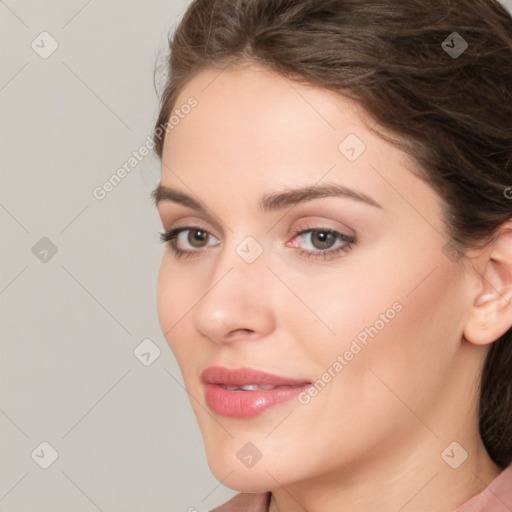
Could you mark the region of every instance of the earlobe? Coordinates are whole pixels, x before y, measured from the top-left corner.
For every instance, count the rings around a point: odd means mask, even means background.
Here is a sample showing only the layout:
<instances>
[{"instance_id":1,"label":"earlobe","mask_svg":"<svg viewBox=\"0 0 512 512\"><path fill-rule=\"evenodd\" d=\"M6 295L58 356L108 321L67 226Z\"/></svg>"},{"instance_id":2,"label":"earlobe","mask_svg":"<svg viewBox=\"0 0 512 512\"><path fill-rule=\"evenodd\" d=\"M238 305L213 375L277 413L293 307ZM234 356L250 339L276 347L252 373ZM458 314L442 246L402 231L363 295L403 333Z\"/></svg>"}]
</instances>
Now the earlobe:
<instances>
[{"instance_id":1,"label":"earlobe","mask_svg":"<svg viewBox=\"0 0 512 512\"><path fill-rule=\"evenodd\" d=\"M496 293L483 293L479 295L475 301L474 306L481 306L488 302L489 302L496 299L497 295Z\"/></svg>"},{"instance_id":2,"label":"earlobe","mask_svg":"<svg viewBox=\"0 0 512 512\"><path fill-rule=\"evenodd\" d=\"M466 323L464 331L464 338L471 343L478 345L484 345L489 344L495 341L505 332L509 329L512 324L512 315L507 315L502 306L506 301L496 294L495 298L484 300L478 304L475 302L470 316ZM511 309L510 305L506 304L505 307Z\"/></svg>"},{"instance_id":3,"label":"earlobe","mask_svg":"<svg viewBox=\"0 0 512 512\"><path fill-rule=\"evenodd\" d=\"M484 291L478 295L475 299L470 316L467 321L464 331L464 336L466 340L474 344L481 345L489 344L495 341L512 326L512 308L509 297L512 289L492 292ZM488 287L493 286L489 283L486 283Z\"/></svg>"},{"instance_id":4,"label":"earlobe","mask_svg":"<svg viewBox=\"0 0 512 512\"><path fill-rule=\"evenodd\" d=\"M511 223L507 222L501 228L491 244L491 247L482 252L478 267L483 270L479 272L480 290L474 299L470 314L464 329L464 338L471 343L479 345L489 344L500 338L512 325L512 238Z\"/></svg>"}]
</instances>

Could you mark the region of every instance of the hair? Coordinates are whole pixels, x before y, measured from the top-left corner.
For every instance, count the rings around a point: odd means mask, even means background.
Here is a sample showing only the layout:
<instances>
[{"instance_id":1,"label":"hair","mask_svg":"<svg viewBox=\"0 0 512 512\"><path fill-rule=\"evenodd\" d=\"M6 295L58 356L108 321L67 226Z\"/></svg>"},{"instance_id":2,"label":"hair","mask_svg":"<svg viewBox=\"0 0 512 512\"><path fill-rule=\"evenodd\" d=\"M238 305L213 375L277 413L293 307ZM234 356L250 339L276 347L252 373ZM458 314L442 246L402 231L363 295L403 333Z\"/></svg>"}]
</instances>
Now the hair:
<instances>
[{"instance_id":1,"label":"hair","mask_svg":"<svg viewBox=\"0 0 512 512\"><path fill-rule=\"evenodd\" d=\"M505 193L512 178L512 17L496 0L287 0L195 0L189 6L169 42L168 76L155 129L165 125L184 86L202 70L223 69L230 65L244 62L260 64L298 82L334 91L356 101L385 132L379 134L409 155L418 166L420 177L434 189L442 199L443 219L451 248L456 250L446 255L464 261L467 249L488 244L501 225L512 217L512 202ZM479 428L483 442L492 460L503 469L512 462L512 328L490 345L479 381ZM460 56L447 54L442 43L452 37L455 30L469 45ZM164 141L161 130L154 135L155 152L161 159Z\"/></svg>"}]
</instances>

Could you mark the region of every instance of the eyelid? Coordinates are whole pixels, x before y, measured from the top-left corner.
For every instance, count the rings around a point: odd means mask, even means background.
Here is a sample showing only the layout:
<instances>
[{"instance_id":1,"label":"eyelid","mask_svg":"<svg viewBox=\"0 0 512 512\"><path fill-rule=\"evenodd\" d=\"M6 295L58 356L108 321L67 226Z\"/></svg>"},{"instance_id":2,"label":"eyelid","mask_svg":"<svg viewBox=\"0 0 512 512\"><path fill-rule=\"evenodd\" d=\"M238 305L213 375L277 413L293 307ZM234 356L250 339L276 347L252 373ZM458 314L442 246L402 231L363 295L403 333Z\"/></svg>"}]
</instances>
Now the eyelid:
<instances>
[{"instance_id":1,"label":"eyelid","mask_svg":"<svg viewBox=\"0 0 512 512\"><path fill-rule=\"evenodd\" d=\"M190 225L185 225L183 226L177 226L163 232L160 235L162 241L167 241L163 239L173 238L177 238L181 233L188 231L203 231L207 233L208 237L212 237L216 239L220 244L220 241L211 231L200 226Z\"/></svg>"},{"instance_id":2,"label":"eyelid","mask_svg":"<svg viewBox=\"0 0 512 512\"><path fill-rule=\"evenodd\" d=\"M357 240L357 234L355 230L347 225L322 216L315 216L312 218L308 217L307 220L295 222L301 227L294 227L291 232L296 235L302 231L314 230L315 231L323 230L334 231L351 238Z\"/></svg>"},{"instance_id":3,"label":"eyelid","mask_svg":"<svg viewBox=\"0 0 512 512\"><path fill-rule=\"evenodd\" d=\"M195 215L191 213L189 208L183 207L164 201L158 205L158 213L164 226L176 223L176 229L179 227L197 227L213 234L212 230L217 232L223 236L226 230L231 232L231 229L224 223L216 217L208 213ZM186 213L183 212L182 208L186 208ZM174 225L171 229L175 229Z\"/></svg>"},{"instance_id":4,"label":"eyelid","mask_svg":"<svg viewBox=\"0 0 512 512\"><path fill-rule=\"evenodd\" d=\"M319 233L329 233L334 235L337 241L341 241L347 244L351 247L357 244L357 240L355 236L349 235L341 231L322 226L318 226L311 228L299 229L295 230L293 240L299 237L305 236L307 234L316 232ZM340 246L323 250L308 250L298 246L290 245L300 251L309 252L317 254L321 254L328 255L337 251ZM286 245L290 247L289 243Z\"/></svg>"}]
</instances>

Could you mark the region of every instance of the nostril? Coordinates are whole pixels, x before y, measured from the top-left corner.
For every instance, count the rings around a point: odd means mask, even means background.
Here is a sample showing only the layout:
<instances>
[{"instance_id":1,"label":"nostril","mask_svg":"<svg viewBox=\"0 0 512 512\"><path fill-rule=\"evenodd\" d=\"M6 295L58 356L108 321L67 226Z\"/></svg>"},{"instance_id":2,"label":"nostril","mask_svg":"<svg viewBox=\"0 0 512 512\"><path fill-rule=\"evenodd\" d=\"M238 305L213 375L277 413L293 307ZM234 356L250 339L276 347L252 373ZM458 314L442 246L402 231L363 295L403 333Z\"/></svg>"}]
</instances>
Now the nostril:
<instances>
[{"instance_id":1,"label":"nostril","mask_svg":"<svg viewBox=\"0 0 512 512\"><path fill-rule=\"evenodd\" d=\"M227 337L230 338L235 338L239 337L248 338L253 338L258 335L257 334L256 332L250 329L242 328L240 329L236 329L230 332Z\"/></svg>"}]
</instances>

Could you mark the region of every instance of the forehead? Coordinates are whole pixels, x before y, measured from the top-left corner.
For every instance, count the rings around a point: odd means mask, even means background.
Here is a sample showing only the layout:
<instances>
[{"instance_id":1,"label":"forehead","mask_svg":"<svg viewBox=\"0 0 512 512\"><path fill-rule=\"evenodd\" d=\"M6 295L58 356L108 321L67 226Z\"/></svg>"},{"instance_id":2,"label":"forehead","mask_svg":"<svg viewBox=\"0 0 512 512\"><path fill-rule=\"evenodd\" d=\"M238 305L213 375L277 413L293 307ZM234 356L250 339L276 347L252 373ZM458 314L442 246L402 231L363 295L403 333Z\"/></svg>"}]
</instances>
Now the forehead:
<instances>
[{"instance_id":1,"label":"forehead","mask_svg":"<svg viewBox=\"0 0 512 512\"><path fill-rule=\"evenodd\" d=\"M246 140L254 149L259 142L265 142L266 147L278 145L282 150L285 142L299 142L315 134L325 136L327 143L332 139L336 140L347 127L362 132L366 130L364 112L359 105L338 94L312 85L299 83L257 64L245 63L234 67L229 67L222 70L212 69L203 70L186 85L176 100L175 110L186 104L190 97L194 97L198 103L189 122L185 120L173 130L173 136L169 139L177 139L187 126L196 129L198 124L205 128L202 132L209 130L209 137L234 135L240 140L243 136L252 138ZM302 148L296 144L296 152Z\"/></svg>"},{"instance_id":2,"label":"forehead","mask_svg":"<svg viewBox=\"0 0 512 512\"><path fill-rule=\"evenodd\" d=\"M174 107L175 113L193 97L198 105L180 116L180 122L166 135L162 160L163 164L162 183L180 187L179 176L194 184L195 191L210 195L212 185L228 194L241 191L260 197L270 190L276 190L285 187L317 183L325 178L360 190L375 198L380 204L404 202L403 193L413 205L420 196L436 203L437 195L410 171L416 164L397 148L379 137L371 128L375 123L358 104L337 93L310 85L299 83L258 65L247 64L222 70L208 69L199 73L182 89ZM347 158L347 144L361 154L355 159Z\"/></svg>"}]
</instances>

